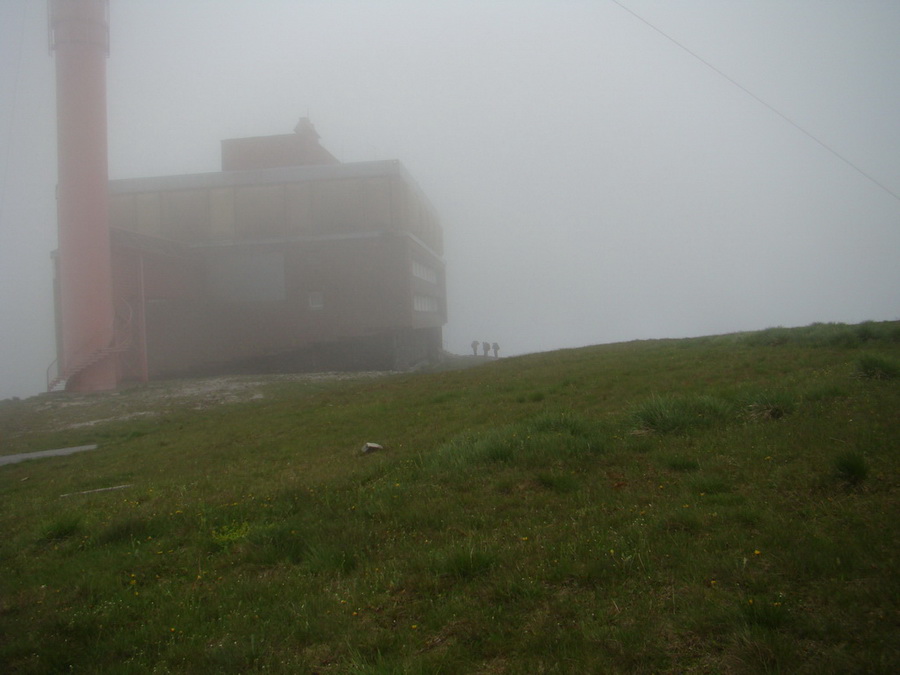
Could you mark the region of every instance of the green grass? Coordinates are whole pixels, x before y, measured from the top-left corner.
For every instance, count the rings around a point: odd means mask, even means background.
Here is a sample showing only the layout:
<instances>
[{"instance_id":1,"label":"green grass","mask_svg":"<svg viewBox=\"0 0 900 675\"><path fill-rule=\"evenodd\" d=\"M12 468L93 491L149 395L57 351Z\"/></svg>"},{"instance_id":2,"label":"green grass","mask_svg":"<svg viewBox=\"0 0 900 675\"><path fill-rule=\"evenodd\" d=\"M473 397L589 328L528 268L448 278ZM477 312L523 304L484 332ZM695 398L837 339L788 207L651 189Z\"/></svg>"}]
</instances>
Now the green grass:
<instances>
[{"instance_id":1,"label":"green grass","mask_svg":"<svg viewBox=\"0 0 900 675\"><path fill-rule=\"evenodd\" d=\"M96 451L0 467L0 661L4 672L563 673L761 673L893 673L900 665L900 583L897 578L899 393L896 379L861 375L862 357L894 363L900 359L900 323L828 324L707 338L635 342L503 359L463 370L340 381L277 381L260 387L261 398L230 402L149 396L163 385L97 397L50 397L0 402L0 454L98 442ZM358 451L365 441L382 443L385 451L363 455Z\"/></svg>"},{"instance_id":2,"label":"green grass","mask_svg":"<svg viewBox=\"0 0 900 675\"><path fill-rule=\"evenodd\" d=\"M877 354L865 354L856 359L857 371L860 376L873 379L880 379L884 380L900 378L900 364L896 361Z\"/></svg>"},{"instance_id":3,"label":"green grass","mask_svg":"<svg viewBox=\"0 0 900 675\"><path fill-rule=\"evenodd\" d=\"M867 478L869 474L869 467L863 455L855 451L844 451L835 458L834 463L835 471L838 478L849 484L854 486Z\"/></svg>"},{"instance_id":4,"label":"green grass","mask_svg":"<svg viewBox=\"0 0 900 675\"><path fill-rule=\"evenodd\" d=\"M718 398L706 395L693 395L689 396L654 396L638 405L632 414L635 433L675 433L714 426L726 420L732 413L729 403Z\"/></svg>"}]
</instances>

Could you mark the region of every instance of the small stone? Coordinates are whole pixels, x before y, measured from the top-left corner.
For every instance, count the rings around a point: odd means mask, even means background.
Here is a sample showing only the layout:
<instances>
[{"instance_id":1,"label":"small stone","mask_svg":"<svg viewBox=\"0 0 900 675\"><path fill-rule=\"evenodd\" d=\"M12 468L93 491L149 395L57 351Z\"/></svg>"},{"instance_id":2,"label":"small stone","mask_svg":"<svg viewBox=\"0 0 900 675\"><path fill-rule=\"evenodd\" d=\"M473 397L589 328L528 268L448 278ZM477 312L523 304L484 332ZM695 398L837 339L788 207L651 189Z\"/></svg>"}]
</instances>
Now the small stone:
<instances>
[{"instance_id":1,"label":"small stone","mask_svg":"<svg viewBox=\"0 0 900 675\"><path fill-rule=\"evenodd\" d=\"M368 442L363 445L361 450L361 454L368 454L373 452L380 451L384 449L382 445L376 443Z\"/></svg>"}]
</instances>

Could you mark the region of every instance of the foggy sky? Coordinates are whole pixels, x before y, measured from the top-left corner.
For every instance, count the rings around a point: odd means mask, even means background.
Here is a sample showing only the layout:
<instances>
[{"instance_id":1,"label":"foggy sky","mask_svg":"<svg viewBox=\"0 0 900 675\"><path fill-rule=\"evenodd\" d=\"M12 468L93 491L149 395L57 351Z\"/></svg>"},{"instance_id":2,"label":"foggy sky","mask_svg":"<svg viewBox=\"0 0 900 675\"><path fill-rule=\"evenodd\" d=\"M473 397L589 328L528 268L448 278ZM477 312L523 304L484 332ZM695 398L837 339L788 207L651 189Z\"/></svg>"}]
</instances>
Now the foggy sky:
<instances>
[{"instance_id":1,"label":"foggy sky","mask_svg":"<svg viewBox=\"0 0 900 675\"><path fill-rule=\"evenodd\" d=\"M343 162L399 158L431 199L444 225L449 320L443 336L446 350L464 354L473 339L500 343L501 356L630 339L692 336L830 321L900 319L900 201L833 154L842 155L897 195L900 185L900 5L894 1L758 0L622 0L622 4L711 64L829 147L820 144L611 0L302 2L287 0L112 0L108 93L110 178L219 171L221 138L289 133L300 116L310 116L327 148ZM47 46L46 6L37 0L2 0L0 15L0 398L40 392L54 349L50 252L56 246L54 72Z\"/></svg>"}]
</instances>

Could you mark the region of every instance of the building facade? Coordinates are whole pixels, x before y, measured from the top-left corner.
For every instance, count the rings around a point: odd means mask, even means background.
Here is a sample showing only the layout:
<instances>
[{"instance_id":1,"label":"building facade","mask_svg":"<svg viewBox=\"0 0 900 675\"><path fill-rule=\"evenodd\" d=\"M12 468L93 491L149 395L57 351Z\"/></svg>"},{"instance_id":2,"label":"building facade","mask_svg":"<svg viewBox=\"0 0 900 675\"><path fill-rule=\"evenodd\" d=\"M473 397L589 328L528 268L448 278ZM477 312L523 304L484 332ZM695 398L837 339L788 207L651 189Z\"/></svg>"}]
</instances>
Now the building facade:
<instances>
[{"instance_id":1,"label":"building facade","mask_svg":"<svg viewBox=\"0 0 900 675\"><path fill-rule=\"evenodd\" d=\"M223 172L110 181L109 205L116 332L115 347L121 380L143 380L190 374L348 369L405 369L440 358L443 326L446 322L446 290L441 226L429 201L397 160L341 164L320 145L313 126L304 118L293 134L223 141Z\"/></svg>"}]
</instances>

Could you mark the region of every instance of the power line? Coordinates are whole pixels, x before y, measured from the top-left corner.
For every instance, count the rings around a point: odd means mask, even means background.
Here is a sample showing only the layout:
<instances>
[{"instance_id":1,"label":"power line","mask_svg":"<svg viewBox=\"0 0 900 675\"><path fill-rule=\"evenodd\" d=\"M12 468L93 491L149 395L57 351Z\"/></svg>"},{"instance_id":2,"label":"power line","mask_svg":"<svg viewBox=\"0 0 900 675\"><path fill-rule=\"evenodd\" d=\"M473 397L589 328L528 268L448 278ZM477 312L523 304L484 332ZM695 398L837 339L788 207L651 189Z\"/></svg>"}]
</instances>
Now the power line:
<instances>
[{"instance_id":1,"label":"power line","mask_svg":"<svg viewBox=\"0 0 900 675\"><path fill-rule=\"evenodd\" d=\"M823 141L801 126L765 100L745 87L727 74L662 30L617 0L609 0L677 46L733 85L774 113L796 129L895 199L900 202L900 195Z\"/></svg>"}]
</instances>

